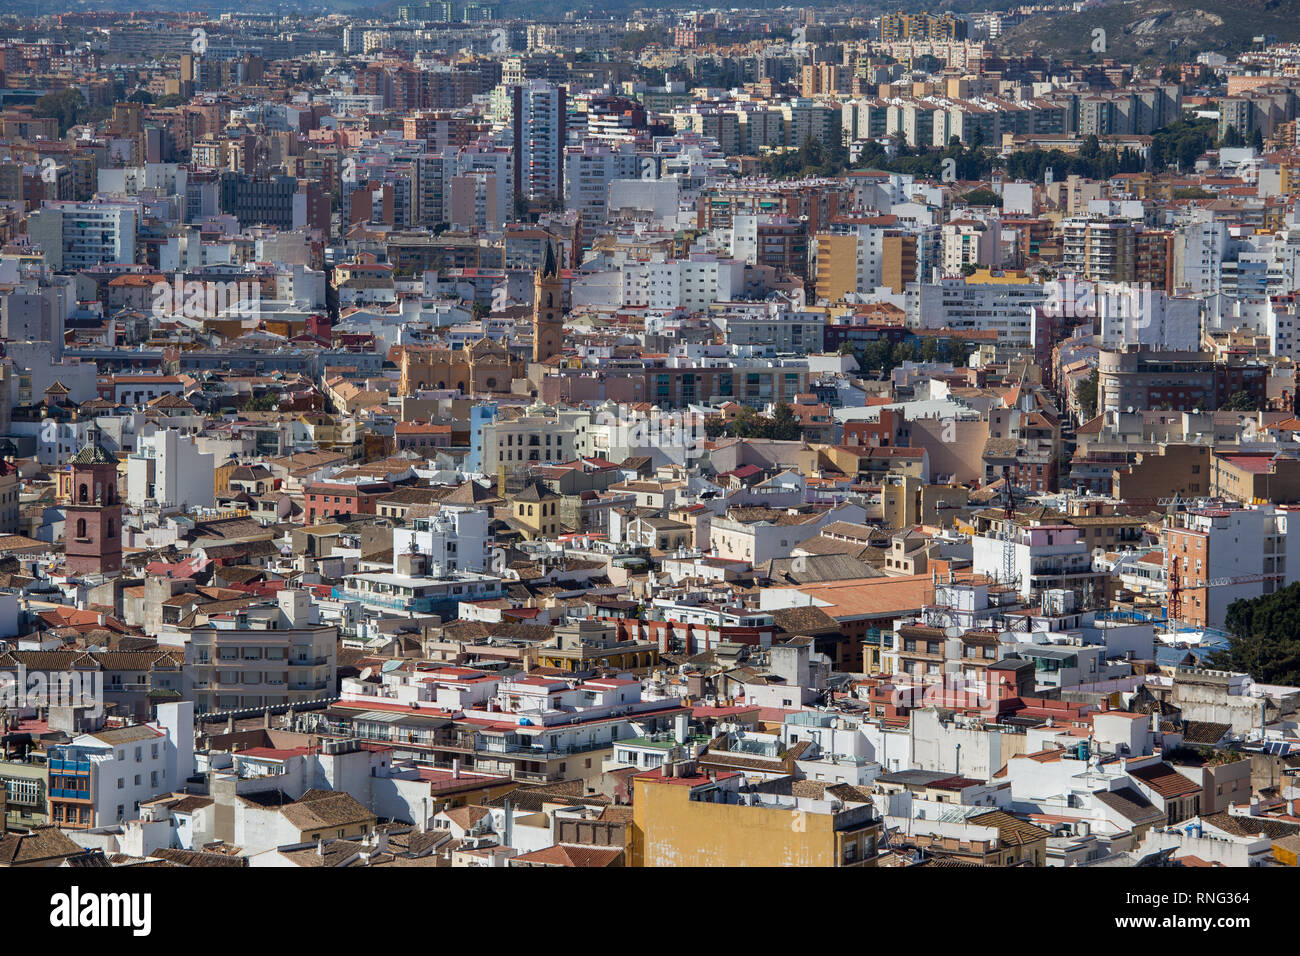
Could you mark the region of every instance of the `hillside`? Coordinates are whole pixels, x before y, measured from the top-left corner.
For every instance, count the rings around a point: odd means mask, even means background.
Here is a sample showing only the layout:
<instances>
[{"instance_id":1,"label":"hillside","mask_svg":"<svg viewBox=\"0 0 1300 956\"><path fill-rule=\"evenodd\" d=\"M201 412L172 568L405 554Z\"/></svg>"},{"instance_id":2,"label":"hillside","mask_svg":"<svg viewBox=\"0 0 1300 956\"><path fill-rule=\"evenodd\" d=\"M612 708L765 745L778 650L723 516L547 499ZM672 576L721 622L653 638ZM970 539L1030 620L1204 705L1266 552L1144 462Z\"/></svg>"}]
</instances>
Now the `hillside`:
<instances>
[{"instance_id":1,"label":"hillside","mask_svg":"<svg viewBox=\"0 0 1300 956\"><path fill-rule=\"evenodd\" d=\"M1213 50L1229 53L1251 47L1255 35L1275 35L1279 41L1300 40L1300 0L1199 0L1190 4L1164 0L1124 0L1078 13L1036 16L1005 31L997 44L1003 50L1030 51L1045 55L1093 58L1111 57L1123 60L1158 59L1190 60L1200 51ZM1106 30L1106 53L1096 54L1091 48L1096 28Z\"/></svg>"}]
</instances>

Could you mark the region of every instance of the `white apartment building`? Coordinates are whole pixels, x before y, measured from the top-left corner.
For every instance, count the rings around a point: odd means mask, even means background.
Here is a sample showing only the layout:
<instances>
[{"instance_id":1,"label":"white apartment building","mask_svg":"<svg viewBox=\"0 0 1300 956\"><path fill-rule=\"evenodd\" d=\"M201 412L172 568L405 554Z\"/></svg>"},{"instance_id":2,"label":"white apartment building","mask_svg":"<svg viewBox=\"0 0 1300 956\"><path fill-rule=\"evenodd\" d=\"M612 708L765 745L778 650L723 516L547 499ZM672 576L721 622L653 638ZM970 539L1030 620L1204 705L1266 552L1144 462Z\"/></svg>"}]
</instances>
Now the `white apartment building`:
<instances>
[{"instance_id":1,"label":"white apartment building","mask_svg":"<svg viewBox=\"0 0 1300 956\"><path fill-rule=\"evenodd\" d=\"M794 513L773 509L758 517L751 512L738 515L715 516L710 522L710 546L714 557L726 560L743 560L755 566L777 558L789 557L793 549L805 540L815 535L825 526L836 521L857 523L865 519L865 512L860 506L847 504L824 512L808 514Z\"/></svg>"},{"instance_id":2,"label":"white apartment building","mask_svg":"<svg viewBox=\"0 0 1300 956\"><path fill-rule=\"evenodd\" d=\"M1047 589L1076 587L1092 575L1091 556L1085 543L1079 540L1079 529L1068 525L1036 525L1016 529L1011 543L995 537L976 535L971 538L973 572L1005 583L1006 554L1009 548L1012 554L1011 569L1018 592L1026 599Z\"/></svg>"},{"instance_id":3,"label":"white apartment building","mask_svg":"<svg viewBox=\"0 0 1300 956\"><path fill-rule=\"evenodd\" d=\"M431 566L436 565L447 572L466 570L480 572L490 571L492 558L491 537L488 530L491 515L483 509L454 506L442 506L436 514L412 519L407 527L393 528L393 547L394 555L416 552L427 556Z\"/></svg>"},{"instance_id":4,"label":"white apartment building","mask_svg":"<svg viewBox=\"0 0 1300 956\"><path fill-rule=\"evenodd\" d=\"M127 503L133 507L142 509L150 504L162 508L211 508L214 504L214 485L215 455L198 452L193 438L173 429L166 429L141 438L136 451L127 460Z\"/></svg>"},{"instance_id":5,"label":"white apartment building","mask_svg":"<svg viewBox=\"0 0 1300 956\"><path fill-rule=\"evenodd\" d=\"M769 348L779 353L797 353L802 355L822 349L826 316L816 313L790 310L775 302L765 302L752 305L728 305L726 312L710 316L722 332L727 345L743 347Z\"/></svg>"},{"instance_id":6,"label":"white apartment building","mask_svg":"<svg viewBox=\"0 0 1300 956\"><path fill-rule=\"evenodd\" d=\"M516 190L527 199L553 198L563 196L564 172L562 165L562 155L565 141L566 91L543 80L534 80L518 88L513 105L513 127L519 174Z\"/></svg>"},{"instance_id":7,"label":"white apartment building","mask_svg":"<svg viewBox=\"0 0 1300 956\"><path fill-rule=\"evenodd\" d=\"M707 253L697 253L686 259L627 264L623 268L623 307L643 307L655 310L671 310L680 307L695 310L707 309L714 302L739 300L744 290L744 262Z\"/></svg>"},{"instance_id":8,"label":"white apartment building","mask_svg":"<svg viewBox=\"0 0 1300 956\"><path fill-rule=\"evenodd\" d=\"M48 752L50 820L54 825L71 829L88 829L136 819L141 804L160 794L182 789L193 772L194 704L189 701L157 704L158 721L80 733L68 744L51 747Z\"/></svg>"},{"instance_id":9,"label":"white apartment building","mask_svg":"<svg viewBox=\"0 0 1300 956\"><path fill-rule=\"evenodd\" d=\"M1272 593L1300 579L1300 558L1292 554L1287 532L1291 510L1272 506L1201 509L1177 515L1175 525L1165 528L1162 535L1166 549L1166 570L1170 569L1175 556L1178 560L1178 577L1182 590L1181 604L1184 621L1197 625L1222 628L1229 605L1238 600L1255 598Z\"/></svg>"},{"instance_id":10,"label":"white apartment building","mask_svg":"<svg viewBox=\"0 0 1300 956\"><path fill-rule=\"evenodd\" d=\"M314 607L309 591L286 588L277 593L276 602L239 609L210 618L204 625L187 628L165 622L158 638L160 645L183 646L185 655L182 684L183 695L194 703L197 712L264 707L331 696L336 692L337 629L318 625L319 609Z\"/></svg>"},{"instance_id":11,"label":"white apartment building","mask_svg":"<svg viewBox=\"0 0 1300 956\"><path fill-rule=\"evenodd\" d=\"M1000 265L1000 222L995 219L988 222L972 219L963 219L943 224L941 229L942 243L942 269L945 275L956 275L961 273L964 267L996 267Z\"/></svg>"},{"instance_id":12,"label":"white apartment building","mask_svg":"<svg viewBox=\"0 0 1300 956\"><path fill-rule=\"evenodd\" d=\"M639 180L642 176L641 157L631 143L614 146L588 143L581 146L568 148L564 161L564 201L566 210L578 210L583 220L584 248L589 248L597 228L606 221L609 205L610 187L613 182L625 180Z\"/></svg>"},{"instance_id":13,"label":"white apartment building","mask_svg":"<svg viewBox=\"0 0 1300 956\"><path fill-rule=\"evenodd\" d=\"M558 463L574 460L578 444L578 430L574 421L561 421L553 417L538 415L530 415L512 420L497 420L485 423L482 427L482 473L494 477L502 466L510 469L533 464Z\"/></svg>"},{"instance_id":14,"label":"white apartment building","mask_svg":"<svg viewBox=\"0 0 1300 956\"><path fill-rule=\"evenodd\" d=\"M134 263L138 210L135 205L123 203L106 203L48 202L28 216L28 234L45 254L47 266L56 271L81 271L107 263Z\"/></svg>"},{"instance_id":15,"label":"white apartment building","mask_svg":"<svg viewBox=\"0 0 1300 956\"><path fill-rule=\"evenodd\" d=\"M1095 289L1096 326L1100 332L1102 348L1119 349L1129 345L1139 345L1145 348L1174 351L1195 351L1200 345L1200 300L1188 297L1170 297L1160 290L1139 290L1123 286L1101 283Z\"/></svg>"},{"instance_id":16,"label":"white apartment building","mask_svg":"<svg viewBox=\"0 0 1300 956\"><path fill-rule=\"evenodd\" d=\"M1221 283L1221 267L1230 246L1227 224L1222 220L1210 219L1182 224L1175 234L1174 243L1174 273L1175 291L1186 291L1192 294L1211 294L1219 291Z\"/></svg>"},{"instance_id":17,"label":"white apartment building","mask_svg":"<svg viewBox=\"0 0 1300 956\"><path fill-rule=\"evenodd\" d=\"M1032 337L1033 310L1047 302L1047 288L1041 284L1031 282L1017 283L978 283L959 278L943 278L936 284L909 283L905 296L906 321L911 328L985 331L992 330L998 332L999 344L1030 345Z\"/></svg>"}]
</instances>

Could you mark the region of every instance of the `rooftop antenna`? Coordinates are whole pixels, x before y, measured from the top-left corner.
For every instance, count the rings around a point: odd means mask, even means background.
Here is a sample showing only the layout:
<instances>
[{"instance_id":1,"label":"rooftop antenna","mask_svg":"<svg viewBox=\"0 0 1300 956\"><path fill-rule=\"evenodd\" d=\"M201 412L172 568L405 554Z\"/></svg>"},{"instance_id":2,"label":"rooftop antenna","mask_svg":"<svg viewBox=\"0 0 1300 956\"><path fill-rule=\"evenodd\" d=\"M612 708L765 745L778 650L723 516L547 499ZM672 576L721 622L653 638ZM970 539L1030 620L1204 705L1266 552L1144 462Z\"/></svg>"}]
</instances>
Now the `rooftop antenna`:
<instances>
[{"instance_id":1,"label":"rooftop antenna","mask_svg":"<svg viewBox=\"0 0 1300 956\"><path fill-rule=\"evenodd\" d=\"M1015 554L1014 527L1015 509L1014 488L1008 477L1006 481L1006 500L1003 517L1002 538L1004 542L1002 560L1002 583L1008 586L1015 586L1017 576L1015 568Z\"/></svg>"}]
</instances>

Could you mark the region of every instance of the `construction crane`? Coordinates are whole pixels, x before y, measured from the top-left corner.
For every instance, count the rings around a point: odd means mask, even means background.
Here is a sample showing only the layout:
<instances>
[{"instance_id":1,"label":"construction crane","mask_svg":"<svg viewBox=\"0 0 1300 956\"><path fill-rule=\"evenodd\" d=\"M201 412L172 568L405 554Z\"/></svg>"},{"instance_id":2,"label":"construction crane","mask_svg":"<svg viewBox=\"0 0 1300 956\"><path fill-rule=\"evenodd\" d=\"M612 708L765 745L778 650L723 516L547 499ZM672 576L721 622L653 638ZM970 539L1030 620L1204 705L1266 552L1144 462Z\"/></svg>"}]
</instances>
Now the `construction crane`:
<instances>
[{"instance_id":1,"label":"construction crane","mask_svg":"<svg viewBox=\"0 0 1300 956\"><path fill-rule=\"evenodd\" d=\"M1184 587L1179 572L1180 556L1173 555L1170 562L1169 575L1167 586L1168 599L1167 604L1167 616L1170 634L1176 633L1178 623L1182 618L1182 598L1184 590L1201 591L1219 587L1229 587L1244 584L1284 579L1281 573L1257 573L1217 578Z\"/></svg>"},{"instance_id":2,"label":"construction crane","mask_svg":"<svg viewBox=\"0 0 1300 956\"><path fill-rule=\"evenodd\" d=\"M1200 590L1215 587L1222 587L1273 580L1281 580L1283 575L1276 573L1266 574L1259 573L1219 578L1194 585L1194 589Z\"/></svg>"},{"instance_id":3,"label":"construction crane","mask_svg":"<svg viewBox=\"0 0 1300 956\"><path fill-rule=\"evenodd\" d=\"M1179 559L1178 555L1173 555L1170 562L1169 577L1167 587L1168 593L1167 620L1170 634L1176 634L1178 623L1182 617L1181 594L1181 583L1179 575Z\"/></svg>"}]
</instances>

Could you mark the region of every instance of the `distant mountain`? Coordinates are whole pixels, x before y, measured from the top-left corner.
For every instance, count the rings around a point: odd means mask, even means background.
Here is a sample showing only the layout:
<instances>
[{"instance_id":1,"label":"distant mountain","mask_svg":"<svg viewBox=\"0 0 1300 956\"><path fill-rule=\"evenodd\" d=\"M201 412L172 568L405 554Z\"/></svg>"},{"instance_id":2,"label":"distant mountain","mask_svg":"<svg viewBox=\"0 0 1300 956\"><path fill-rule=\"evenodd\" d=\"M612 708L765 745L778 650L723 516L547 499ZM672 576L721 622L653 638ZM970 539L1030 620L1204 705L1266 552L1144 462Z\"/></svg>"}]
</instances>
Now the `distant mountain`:
<instances>
[{"instance_id":1,"label":"distant mountain","mask_svg":"<svg viewBox=\"0 0 1300 956\"><path fill-rule=\"evenodd\" d=\"M1004 31L996 45L1006 51L1030 51L1045 55L1138 60L1145 58L1188 60L1200 51L1213 50L1228 54L1250 48L1256 36L1274 36L1280 42L1300 40L1300 0L1195 0L1189 3L1166 0L1120 0L1076 13L1038 14ZM1105 52L1093 50L1097 30L1105 30Z\"/></svg>"}]
</instances>

